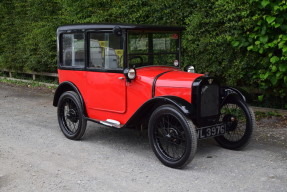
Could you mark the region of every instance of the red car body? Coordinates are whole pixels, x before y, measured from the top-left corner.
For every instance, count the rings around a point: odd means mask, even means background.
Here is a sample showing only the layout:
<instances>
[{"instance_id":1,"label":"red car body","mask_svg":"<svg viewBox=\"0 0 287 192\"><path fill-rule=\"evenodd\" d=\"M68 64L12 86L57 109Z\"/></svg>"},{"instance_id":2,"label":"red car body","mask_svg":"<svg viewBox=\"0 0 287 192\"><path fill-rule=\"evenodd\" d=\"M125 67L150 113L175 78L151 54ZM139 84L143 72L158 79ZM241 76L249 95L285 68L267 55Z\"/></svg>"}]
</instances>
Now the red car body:
<instances>
[{"instance_id":1,"label":"red car body","mask_svg":"<svg viewBox=\"0 0 287 192\"><path fill-rule=\"evenodd\" d=\"M197 148L197 140L214 137L221 146L231 149L237 149L248 144L254 125L254 116L246 104L244 96L236 89L229 87L221 87L216 79L205 75L192 72L181 71L181 34L183 27L141 25L111 24L81 24L63 26L59 27L57 33L58 66L59 84L54 96L53 106L58 107L58 119L61 130L67 138L76 140L81 138L84 134L87 120L111 127L118 128L132 128L139 127L148 129L150 143L155 154L162 163L170 167L177 168L183 167L191 161Z\"/></svg>"},{"instance_id":2,"label":"red car body","mask_svg":"<svg viewBox=\"0 0 287 192\"><path fill-rule=\"evenodd\" d=\"M136 78L130 82L126 82L124 74L110 73L80 71L58 70L60 84L67 81L71 82L77 87L85 102L85 106L88 117L94 119L101 121L105 121L107 119L114 119L119 121L123 125L127 123L127 122L144 103L155 97L162 96L174 96L179 97L191 103L192 99L192 84L196 78L197 78L203 75L201 74L182 72L179 68L167 67L151 66L149 67L145 67L138 69ZM153 96L152 89L155 77L163 73L156 81L154 86L155 92Z\"/></svg>"}]
</instances>

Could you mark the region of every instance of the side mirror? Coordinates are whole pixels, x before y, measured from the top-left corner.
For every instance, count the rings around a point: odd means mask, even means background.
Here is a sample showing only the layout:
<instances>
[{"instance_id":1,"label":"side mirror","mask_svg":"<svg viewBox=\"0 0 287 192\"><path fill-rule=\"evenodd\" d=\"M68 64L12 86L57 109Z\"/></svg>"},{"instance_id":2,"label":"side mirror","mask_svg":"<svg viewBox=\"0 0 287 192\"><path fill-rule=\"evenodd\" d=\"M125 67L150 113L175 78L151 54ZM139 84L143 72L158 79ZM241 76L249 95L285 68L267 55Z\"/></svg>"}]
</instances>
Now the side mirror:
<instances>
[{"instance_id":1,"label":"side mirror","mask_svg":"<svg viewBox=\"0 0 287 192\"><path fill-rule=\"evenodd\" d=\"M124 69L124 74L128 82L132 82L130 81L136 78L136 70L133 68L128 68Z\"/></svg>"},{"instance_id":2,"label":"side mirror","mask_svg":"<svg viewBox=\"0 0 287 192\"><path fill-rule=\"evenodd\" d=\"M121 36L122 34L122 30L119 26L115 26L113 29L113 33L117 36Z\"/></svg>"},{"instance_id":3,"label":"side mirror","mask_svg":"<svg viewBox=\"0 0 287 192\"><path fill-rule=\"evenodd\" d=\"M194 66L190 66L187 68L187 72L194 73L195 73L195 71Z\"/></svg>"}]
</instances>

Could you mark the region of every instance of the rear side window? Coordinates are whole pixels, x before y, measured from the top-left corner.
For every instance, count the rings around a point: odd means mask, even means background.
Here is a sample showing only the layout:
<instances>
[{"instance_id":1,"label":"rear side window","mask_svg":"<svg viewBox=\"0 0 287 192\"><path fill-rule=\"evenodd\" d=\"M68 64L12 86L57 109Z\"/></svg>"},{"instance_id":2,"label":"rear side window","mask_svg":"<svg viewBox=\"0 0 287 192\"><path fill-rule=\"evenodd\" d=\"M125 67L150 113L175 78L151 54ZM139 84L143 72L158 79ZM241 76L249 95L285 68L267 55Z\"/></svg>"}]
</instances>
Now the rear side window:
<instances>
[{"instance_id":1,"label":"rear side window","mask_svg":"<svg viewBox=\"0 0 287 192\"><path fill-rule=\"evenodd\" d=\"M61 65L65 67L84 67L85 65L85 51L84 46L85 48L84 34L80 33L76 33L72 34L63 34L61 44L62 42L61 59Z\"/></svg>"}]
</instances>

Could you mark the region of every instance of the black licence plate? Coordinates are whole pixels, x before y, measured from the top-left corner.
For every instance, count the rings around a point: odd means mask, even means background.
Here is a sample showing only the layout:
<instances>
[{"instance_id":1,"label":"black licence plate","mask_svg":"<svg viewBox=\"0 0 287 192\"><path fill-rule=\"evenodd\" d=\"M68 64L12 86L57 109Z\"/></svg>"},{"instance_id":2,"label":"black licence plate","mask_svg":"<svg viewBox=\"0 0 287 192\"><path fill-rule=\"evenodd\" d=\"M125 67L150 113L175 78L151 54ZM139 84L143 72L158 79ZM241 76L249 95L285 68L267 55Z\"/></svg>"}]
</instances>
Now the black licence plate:
<instances>
[{"instance_id":1,"label":"black licence plate","mask_svg":"<svg viewBox=\"0 0 287 192\"><path fill-rule=\"evenodd\" d=\"M210 126L197 129L197 133L198 139L203 139L207 138L214 137L225 134L226 132L226 124L224 123L220 124L218 124Z\"/></svg>"}]
</instances>

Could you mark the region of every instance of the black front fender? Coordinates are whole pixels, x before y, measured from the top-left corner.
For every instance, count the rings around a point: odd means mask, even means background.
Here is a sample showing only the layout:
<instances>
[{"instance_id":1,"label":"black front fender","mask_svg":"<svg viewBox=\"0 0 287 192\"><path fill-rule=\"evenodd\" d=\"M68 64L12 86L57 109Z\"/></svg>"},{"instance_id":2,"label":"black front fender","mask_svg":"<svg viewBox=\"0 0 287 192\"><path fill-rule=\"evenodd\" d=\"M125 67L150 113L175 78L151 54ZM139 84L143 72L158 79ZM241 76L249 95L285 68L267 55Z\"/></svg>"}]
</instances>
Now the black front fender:
<instances>
[{"instance_id":1,"label":"black front fender","mask_svg":"<svg viewBox=\"0 0 287 192\"><path fill-rule=\"evenodd\" d=\"M245 99L250 97L249 95L245 96L242 92L235 88L231 87L222 87L221 90L221 98L220 107L222 107L222 105L226 102L231 99L240 99L244 101L245 102L247 102L247 99Z\"/></svg>"},{"instance_id":2,"label":"black front fender","mask_svg":"<svg viewBox=\"0 0 287 192\"><path fill-rule=\"evenodd\" d=\"M191 117L193 113L193 109L192 104L181 98L174 96L159 96L161 97L156 97L149 100L142 105L134 114L128 121L125 125L125 127L132 127L142 123L145 121L147 123L153 111L158 107L165 104L170 104L176 107L185 115L189 117Z\"/></svg>"},{"instance_id":3,"label":"black front fender","mask_svg":"<svg viewBox=\"0 0 287 192\"><path fill-rule=\"evenodd\" d=\"M221 90L222 101L223 101L230 95L238 95L242 100L246 102L246 98L242 93L242 92L237 89L233 87L222 87Z\"/></svg>"},{"instance_id":4,"label":"black front fender","mask_svg":"<svg viewBox=\"0 0 287 192\"><path fill-rule=\"evenodd\" d=\"M193 113L193 111L192 104L183 99L179 97L173 96L163 96L161 97L153 98L156 99L158 98L160 101L162 98L165 102L165 103L174 105L175 106L183 113L188 116L192 115Z\"/></svg>"}]
</instances>

